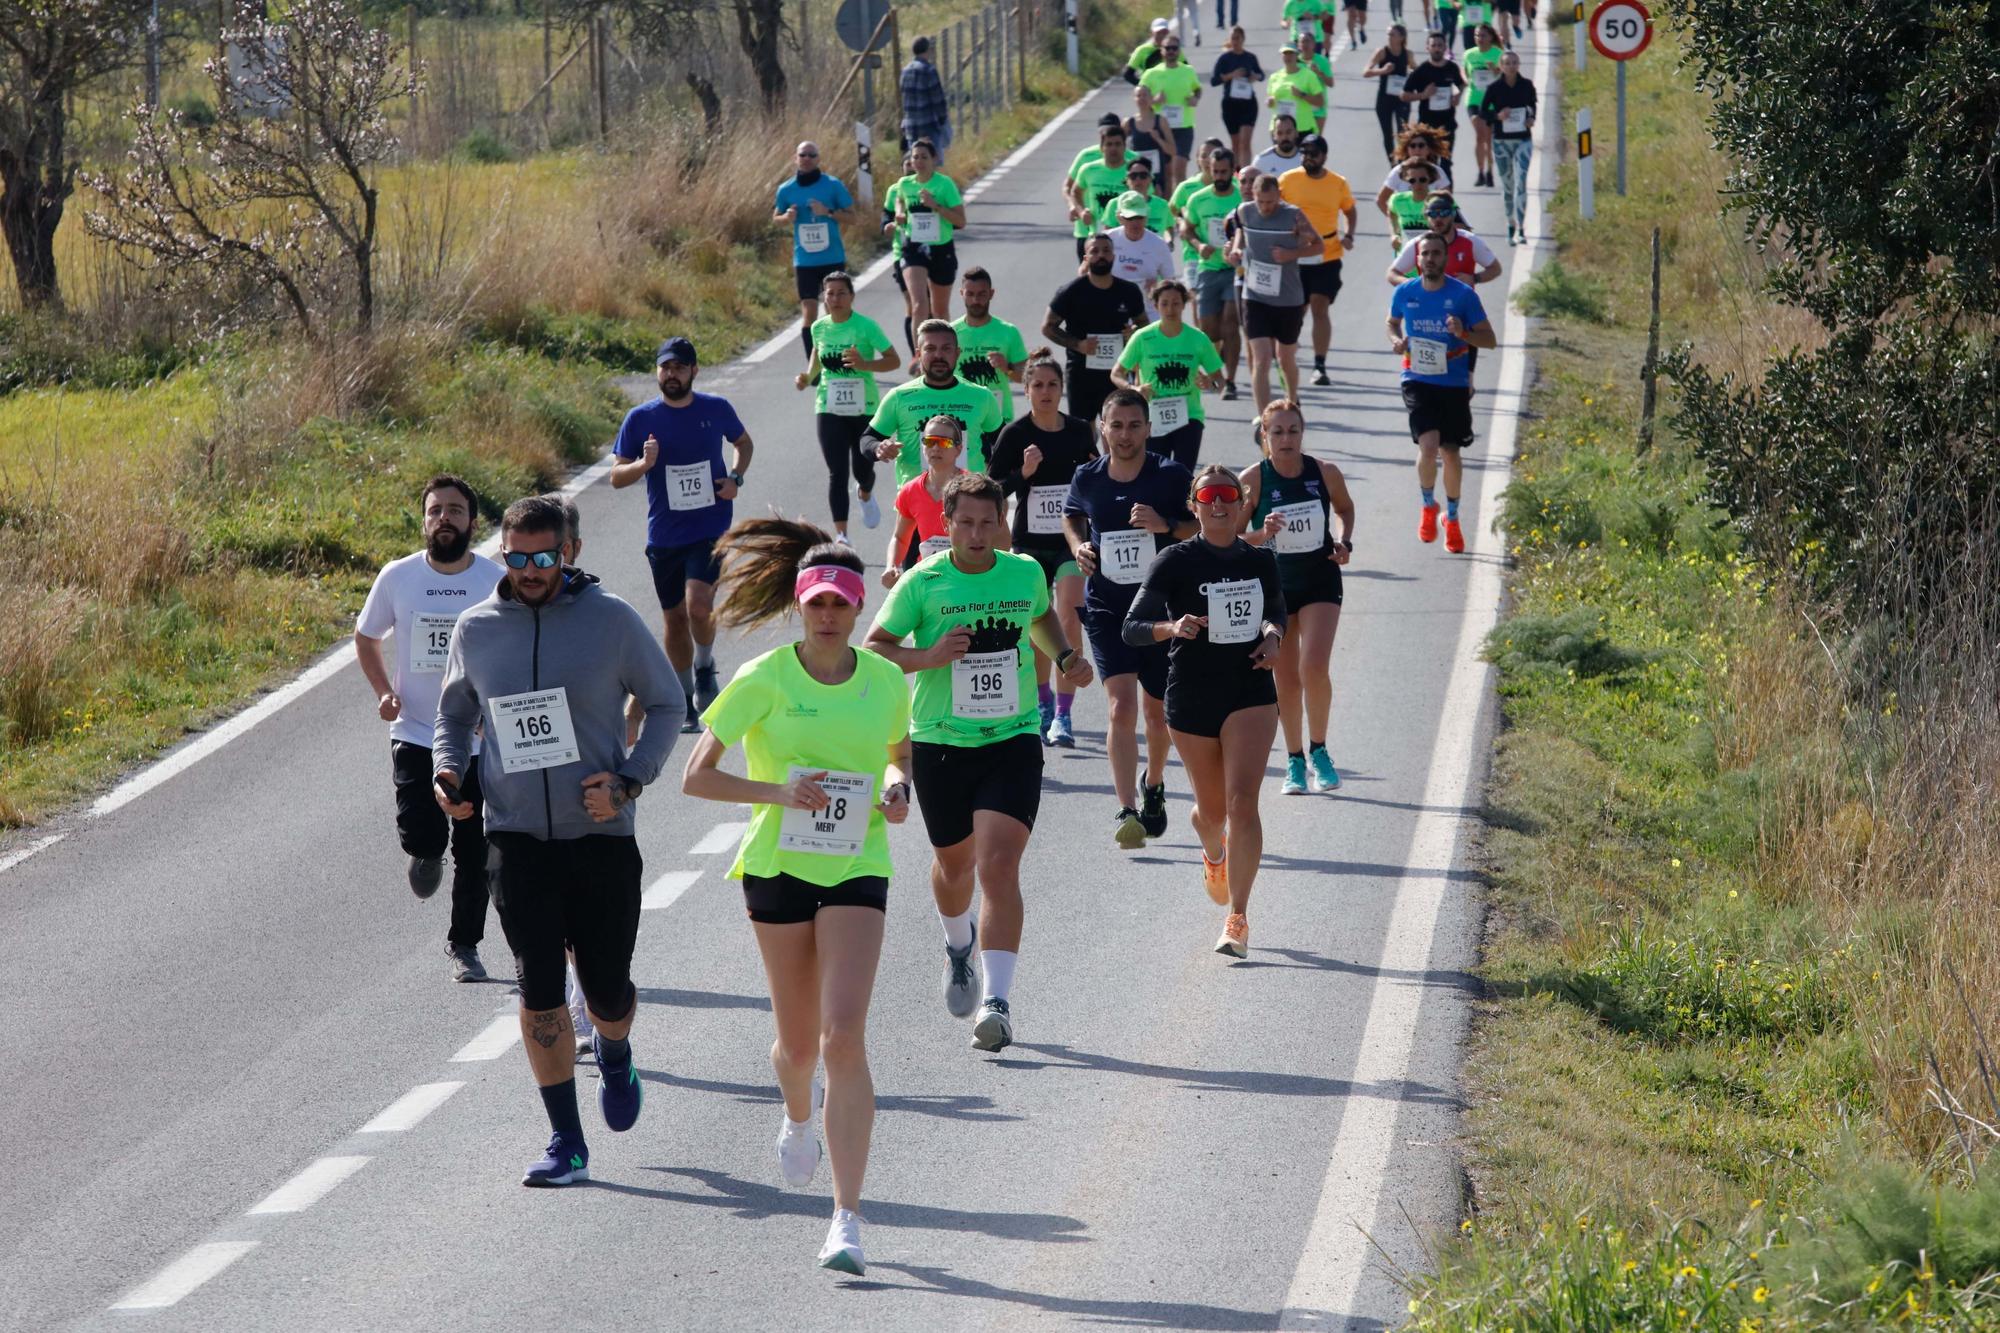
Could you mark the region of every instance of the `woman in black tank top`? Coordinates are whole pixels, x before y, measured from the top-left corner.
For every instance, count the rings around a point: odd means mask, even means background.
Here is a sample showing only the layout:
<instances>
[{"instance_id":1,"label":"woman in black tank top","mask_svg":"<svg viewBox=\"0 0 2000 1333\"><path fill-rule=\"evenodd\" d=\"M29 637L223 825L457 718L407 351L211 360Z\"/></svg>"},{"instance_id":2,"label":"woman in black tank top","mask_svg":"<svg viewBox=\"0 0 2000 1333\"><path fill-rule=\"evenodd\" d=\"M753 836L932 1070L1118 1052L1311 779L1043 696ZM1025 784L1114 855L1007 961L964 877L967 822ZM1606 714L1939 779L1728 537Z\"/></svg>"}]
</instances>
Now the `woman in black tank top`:
<instances>
[{"instance_id":1,"label":"woman in black tank top","mask_svg":"<svg viewBox=\"0 0 2000 1333\"><path fill-rule=\"evenodd\" d=\"M1409 74L1411 58L1405 26L1398 22L1388 30L1387 43L1374 54L1363 74L1364 78L1377 78L1378 86L1375 108L1383 139L1385 154L1393 166L1396 135L1409 122L1410 106L1401 100L1402 82ZM1392 93L1391 79L1395 82Z\"/></svg>"}]
</instances>

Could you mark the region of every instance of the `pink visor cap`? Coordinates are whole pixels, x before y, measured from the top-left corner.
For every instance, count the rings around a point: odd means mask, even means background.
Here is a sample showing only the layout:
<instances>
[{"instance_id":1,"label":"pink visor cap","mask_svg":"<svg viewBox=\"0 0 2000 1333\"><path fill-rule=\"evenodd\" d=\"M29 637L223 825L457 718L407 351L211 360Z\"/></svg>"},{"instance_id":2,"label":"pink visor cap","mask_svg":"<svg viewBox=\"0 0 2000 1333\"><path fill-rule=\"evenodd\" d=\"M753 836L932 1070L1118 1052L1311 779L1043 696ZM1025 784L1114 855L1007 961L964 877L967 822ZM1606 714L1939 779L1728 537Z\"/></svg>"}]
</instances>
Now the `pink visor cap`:
<instances>
[{"instance_id":1,"label":"pink visor cap","mask_svg":"<svg viewBox=\"0 0 2000 1333\"><path fill-rule=\"evenodd\" d=\"M831 591L852 606L860 607L864 602L865 586L862 574L846 567L834 565L816 565L801 569L796 577L795 588L797 600L802 604L822 591Z\"/></svg>"}]
</instances>

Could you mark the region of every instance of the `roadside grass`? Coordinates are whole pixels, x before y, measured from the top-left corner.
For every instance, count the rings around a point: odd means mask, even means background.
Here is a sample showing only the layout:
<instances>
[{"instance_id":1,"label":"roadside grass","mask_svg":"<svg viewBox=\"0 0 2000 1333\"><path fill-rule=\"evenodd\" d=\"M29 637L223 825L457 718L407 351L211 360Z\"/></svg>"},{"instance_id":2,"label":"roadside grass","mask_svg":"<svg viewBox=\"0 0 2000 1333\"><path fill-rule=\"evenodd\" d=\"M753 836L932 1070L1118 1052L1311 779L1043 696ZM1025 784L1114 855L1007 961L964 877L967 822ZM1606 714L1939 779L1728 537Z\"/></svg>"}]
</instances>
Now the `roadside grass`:
<instances>
[{"instance_id":1,"label":"roadside grass","mask_svg":"<svg viewBox=\"0 0 2000 1333\"><path fill-rule=\"evenodd\" d=\"M1465 1147L1474 1205L1459 1234L1437 1244L1429 1273L1409 1275L1412 1328L1432 1331L1900 1328L2000 1329L2000 1171L1977 1168L1983 1144L1961 1152L1928 1101L1925 1048L1937 1048L1951 1089L1986 1114L1977 1031L1990 1032L1995 966L1990 831L1957 817L1946 767L1911 768L1922 737L1855 725L1852 687L1779 576L1745 557L1726 516L1703 503L1699 468L1665 423L1649 456L1635 448L1652 227L1662 228L1664 346L1687 338L1707 362L1754 377L1766 352L1817 336L1803 315L1770 305L1758 287L1764 264L1720 205L1728 170L1701 127L1702 98L1676 69L1674 34L1663 29L1648 57L1631 65L1630 195L1610 191L1615 165L1600 151L1596 222L1577 220L1573 162L1551 207L1562 255L1523 295L1537 325L1538 382L1500 525L1515 560L1509 613L1490 639L1506 718L1488 794L1489 925L1482 972L1488 988L1467 1053ZM1612 70L1596 59L1583 77L1564 70L1566 104L1609 109ZM1969 997L1951 987L1945 961L1971 982Z\"/></svg>"},{"instance_id":2,"label":"roadside grass","mask_svg":"<svg viewBox=\"0 0 2000 1333\"><path fill-rule=\"evenodd\" d=\"M0 320L0 382L29 386L0 399L0 559L25 572L0 601L0 827L29 826L327 649L346 634L375 569L419 544L415 491L437 469L463 473L489 502L489 522L508 498L544 487L601 450L623 409L606 374L644 368L662 335L683 331L718 363L753 343L796 310L786 229L770 224L770 187L788 171L792 143L829 127L789 119L714 143L684 121L667 121L613 151L577 150L491 164L461 159L408 164L384 173L383 328L367 343L339 340L311 350L287 338L184 342L152 361L118 345L119 321L82 313L60 328ZM1058 37L1031 67L1030 94L953 143L951 170L962 181L985 169L1069 102L1115 71L1150 15L1133 0L1091 0L1082 76L1064 73ZM117 274L103 253L65 235L65 280L87 306L85 275ZM844 128L822 134L836 169L851 172L854 147ZM881 248L867 226L850 251L857 267ZM893 179L894 157L877 159L878 185Z\"/></svg>"}]
</instances>

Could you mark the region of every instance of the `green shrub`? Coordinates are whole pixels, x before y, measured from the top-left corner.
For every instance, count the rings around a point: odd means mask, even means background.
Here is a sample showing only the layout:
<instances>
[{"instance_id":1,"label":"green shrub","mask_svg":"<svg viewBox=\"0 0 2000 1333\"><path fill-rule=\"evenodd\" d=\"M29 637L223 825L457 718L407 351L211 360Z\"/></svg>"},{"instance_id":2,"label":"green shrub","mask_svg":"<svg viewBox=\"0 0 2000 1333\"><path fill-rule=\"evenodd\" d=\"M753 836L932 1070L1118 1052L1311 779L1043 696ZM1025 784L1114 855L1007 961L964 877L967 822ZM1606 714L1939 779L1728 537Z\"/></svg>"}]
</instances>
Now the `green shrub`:
<instances>
[{"instance_id":1,"label":"green shrub","mask_svg":"<svg viewBox=\"0 0 2000 1333\"><path fill-rule=\"evenodd\" d=\"M1650 660L1648 653L1615 645L1604 629L1604 614L1595 608L1581 607L1558 615L1526 614L1510 618L1493 631L1487 641L1487 657L1507 671L1553 669L1569 672L1579 677L1615 676L1635 670Z\"/></svg>"},{"instance_id":2,"label":"green shrub","mask_svg":"<svg viewBox=\"0 0 2000 1333\"><path fill-rule=\"evenodd\" d=\"M1723 1037L1783 1036L1824 1031L1840 1019L1845 1010L1826 977L1822 960L1807 956L1790 961L1770 960L1711 929L1673 935L1642 927L1620 932L1600 958L1556 985L1557 991L1616 1028L1666 1042Z\"/></svg>"},{"instance_id":3,"label":"green shrub","mask_svg":"<svg viewBox=\"0 0 2000 1333\"><path fill-rule=\"evenodd\" d=\"M188 93L168 99L166 105L167 109L178 114L186 125L197 128L213 127L217 118L215 108L200 94Z\"/></svg>"},{"instance_id":4,"label":"green shrub","mask_svg":"<svg viewBox=\"0 0 2000 1333\"><path fill-rule=\"evenodd\" d=\"M516 157L514 150L490 130L482 128L471 131L459 141L454 151L460 159L474 163L488 165L510 162Z\"/></svg>"},{"instance_id":5,"label":"green shrub","mask_svg":"<svg viewBox=\"0 0 2000 1333\"><path fill-rule=\"evenodd\" d=\"M1571 550L1580 544L1597 545L1603 540L1604 523L1583 483L1569 475L1537 472L1533 474L1521 473L1511 481L1503 499L1502 525L1513 544L1531 548L1551 545Z\"/></svg>"},{"instance_id":6,"label":"green shrub","mask_svg":"<svg viewBox=\"0 0 2000 1333\"><path fill-rule=\"evenodd\" d=\"M1578 275L1565 268L1559 260L1550 259L1524 284L1514 298L1515 305L1522 313L1535 318L1569 318L1595 324L1606 323L1609 317L1602 286L1595 281Z\"/></svg>"}]
</instances>

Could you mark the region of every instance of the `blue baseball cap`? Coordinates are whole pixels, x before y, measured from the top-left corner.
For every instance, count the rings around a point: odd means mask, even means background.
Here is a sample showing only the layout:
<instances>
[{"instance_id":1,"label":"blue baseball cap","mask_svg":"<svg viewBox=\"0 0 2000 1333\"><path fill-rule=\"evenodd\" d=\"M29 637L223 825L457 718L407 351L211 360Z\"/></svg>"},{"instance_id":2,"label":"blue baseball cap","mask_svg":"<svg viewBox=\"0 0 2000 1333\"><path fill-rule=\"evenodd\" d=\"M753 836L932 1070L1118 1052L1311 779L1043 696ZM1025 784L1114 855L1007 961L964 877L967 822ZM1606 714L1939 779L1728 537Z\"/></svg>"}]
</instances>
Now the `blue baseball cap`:
<instances>
[{"instance_id":1,"label":"blue baseball cap","mask_svg":"<svg viewBox=\"0 0 2000 1333\"><path fill-rule=\"evenodd\" d=\"M683 336L675 336L662 343L656 353L656 366L663 365L669 361L674 361L690 366L698 365L697 353L691 341Z\"/></svg>"}]
</instances>

